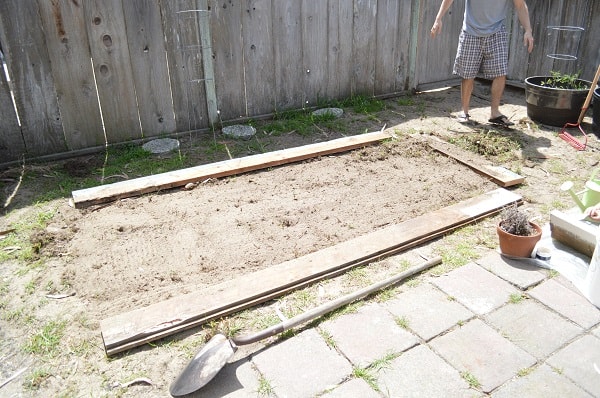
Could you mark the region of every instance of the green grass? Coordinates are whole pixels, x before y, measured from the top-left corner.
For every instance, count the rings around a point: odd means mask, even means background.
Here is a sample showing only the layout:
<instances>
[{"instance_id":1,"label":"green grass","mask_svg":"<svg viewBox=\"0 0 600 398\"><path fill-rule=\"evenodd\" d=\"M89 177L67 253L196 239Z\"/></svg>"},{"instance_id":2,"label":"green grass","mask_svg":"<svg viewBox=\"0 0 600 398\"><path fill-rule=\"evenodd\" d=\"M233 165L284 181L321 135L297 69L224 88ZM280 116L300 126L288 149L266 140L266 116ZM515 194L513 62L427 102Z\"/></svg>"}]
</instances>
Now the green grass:
<instances>
[{"instance_id":1,"label":"green grass","mask_svg":"<svg viewBox=\"0 0 600 398\"><path fill-rule=\"evenodd\" d=\"M266 379L265 377L261 375L258 381L259 383L256 392L259 396L272 396L276 393L275 392L270 380Z\"/></svg>"},{"instance_id":2,"label":"green grass","mask_svg":"<svg viewBox=\"0 0 600 398\"><path fill-rule=\"evenodd\" d=\"M509 302L513 304L517 304L523 301L524 297L525 298L523 294L519 293L512 293L509 298Z\"/></svg>"},{"instance_id":3,"label":"green grass","mask_svg":"<svg viewBox=\"0 0 600 398\"><path fill-rule=\"evenodd\" d=\"M59 345L62 338L63 337L67 322L65 321L50 321L43 326L41 330L29 338L28 342L23 347L24 351L28 353L44 356L53 357L57 354Z\"/></svg>"},{"instance_id":4,"label":"green grass","mask_svg":"<svg viewBox=\"0 0 600 398\"><path fill-rule=\"evenodd\" d=\"M465 371L461 373L461 377L468 383L471 388L478 388L482 385L481 384L474 375L467 371Z\"/></svg>"},{"instance_id":5,"label":"green grass","mask_svg":"<svg viewBox=\"0 0 600 398\"><path fill-rule=\"evenodd\" d=\"M396 317L395 319L395 323L399 326L404 329L408 329L409 327L409 322L408 318L404 317Z\"/></svg>"},{"instance_id":6,"label":"green grass","mask_svg":"<svg viewBox=\"0 0 600 398\"><path fill-rule=\"evenodd\" d=\"M43 382L51 376L51 373L47 369L43 368L39 368L31 372L26 378L22 386L27 390L37 390L41 386Z\"/></svg>"},{"instance_id":7,"label":"green grass","mask_svg":"<svg viewBox=\"0 0 600 398\"><path fill-rule=\"evenodd\" d=\"M377 385L377 378L375 375L373 370L369 368L358 367L354 367L352 373L355 378L359 378L364 380L374 391L379 391L379 387Z\"/></svg>"}]
</instances>

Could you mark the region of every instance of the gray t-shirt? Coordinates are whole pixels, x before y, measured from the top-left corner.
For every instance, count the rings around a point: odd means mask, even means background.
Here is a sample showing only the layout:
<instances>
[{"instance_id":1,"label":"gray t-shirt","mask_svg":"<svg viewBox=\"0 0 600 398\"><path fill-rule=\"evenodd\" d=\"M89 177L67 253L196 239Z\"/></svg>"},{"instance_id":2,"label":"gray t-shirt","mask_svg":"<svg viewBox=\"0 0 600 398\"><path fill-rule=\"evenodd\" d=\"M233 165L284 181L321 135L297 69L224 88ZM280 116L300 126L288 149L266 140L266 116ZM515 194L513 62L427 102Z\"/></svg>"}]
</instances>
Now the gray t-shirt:
<instances>
[{"instance_id":1,"label":"gray t-shirt","mask_svg":"<svg viewBox=\"0 0 600 398\"><path fill-rule=\"evenodd\" d=\"M503 25L509 11L510 0L466 0L463 30L472 35L479 36L489 36L499 31Z\"/></svg>"}]
</instances>

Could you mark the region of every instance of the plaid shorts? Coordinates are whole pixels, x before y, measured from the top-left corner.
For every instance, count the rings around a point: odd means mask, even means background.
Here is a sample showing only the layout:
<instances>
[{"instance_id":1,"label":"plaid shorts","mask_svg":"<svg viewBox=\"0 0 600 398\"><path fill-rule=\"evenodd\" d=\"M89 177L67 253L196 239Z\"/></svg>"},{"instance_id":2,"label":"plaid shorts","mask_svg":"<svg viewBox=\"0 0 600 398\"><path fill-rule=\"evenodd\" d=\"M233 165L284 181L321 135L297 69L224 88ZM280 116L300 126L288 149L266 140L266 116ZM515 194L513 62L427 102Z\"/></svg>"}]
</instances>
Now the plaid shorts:
<instances>
[{"instance_id":1,"label":"plaid shorts","mask_svg":"<svg viewBox=\"0 0 600 398\"><path fill-rule=\"evenodd\" d=\"M508 35L504 25L501 30L489 36L481 37L470 35L463 30L460 35L453 73L464 79L471 79L476 77L480 71L484 78L490 79L507 75L508 57Z\"/></svg>"}]
</instances>

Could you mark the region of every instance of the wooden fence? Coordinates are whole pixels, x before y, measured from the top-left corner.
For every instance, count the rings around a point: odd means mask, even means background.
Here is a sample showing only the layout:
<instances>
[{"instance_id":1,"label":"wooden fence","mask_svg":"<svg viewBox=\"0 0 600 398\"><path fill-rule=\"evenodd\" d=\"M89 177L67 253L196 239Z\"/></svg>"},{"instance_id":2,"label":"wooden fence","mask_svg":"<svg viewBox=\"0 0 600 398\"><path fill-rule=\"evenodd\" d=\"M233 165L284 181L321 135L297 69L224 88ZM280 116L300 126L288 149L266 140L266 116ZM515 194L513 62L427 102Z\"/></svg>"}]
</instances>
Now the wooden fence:
<instances>
[{"instance_id":1,"label":"wooden fence","mask_svg":"<svg viewBox=\"0 0 600 398\"><path fill-rule=\"evenodd\" d=\"M106 145L216 127L222 123L266 115L286 109L310 107L322 100L346 98L353 95L388 96L416 89L433 88L456 81L451 72L464 6L462 1L456 1L445 20L443 35L432 41L428 33L441 0L1 0L0 5L0 47L5 58L7 74L0 73L0 165L28 158L61 156L96 150ZM528 0L537 48L528 56L521 43L522 32L514 15L509 18L511 35L509 81L521 82L526 76L544 74L556 68L569 72L582 70L582 77L590 80L600 60L600 51L595 39L600 36L600 0ZM563 36L546 27L568 25L585 28L584 32ZM573 52L577 59L567 62L545 56L563 51Z\"/></svg>"}]
</instances>

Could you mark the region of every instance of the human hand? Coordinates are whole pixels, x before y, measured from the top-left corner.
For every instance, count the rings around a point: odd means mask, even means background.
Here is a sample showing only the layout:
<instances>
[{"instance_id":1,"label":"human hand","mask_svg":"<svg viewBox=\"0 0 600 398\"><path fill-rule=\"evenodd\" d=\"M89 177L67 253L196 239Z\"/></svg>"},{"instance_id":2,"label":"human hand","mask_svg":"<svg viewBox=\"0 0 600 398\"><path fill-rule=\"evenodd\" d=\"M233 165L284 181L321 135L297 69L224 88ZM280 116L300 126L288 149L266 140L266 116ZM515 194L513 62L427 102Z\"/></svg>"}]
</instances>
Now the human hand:
<instances>
[{"instance_id":1,"label":"human hand","mask_svg":"<svg viewBox=\"0 0 600 398\"><path fill-rule=\"evenodd\" d=\"M530 53L531 53L533 49L534 42L532 34L533 33L529 30L527 30L524 35L524 46L526 46L529 54Z\"/></svg>"},{"instance_id":2,"label":"human hand","mask_svg":"<svg viewBox=\"0 0 600 398\"><path fill-rule=\"evenodd\" d=\"M433 38L442 31L442 24L441 20L436 20L433 25L430 32L432 38Z\"/></svg>"},{"instance_id":3,"label":"human hand","mask_svg":"<svg viewBox=\"0 0 600 398\"><path fill-rule=\"evenodd\" d=\"M600 203L594 206L590 207L589 207L585 210L584 214L591 219L595 221L600 221Z\"/></svg>"}]
</instances>

